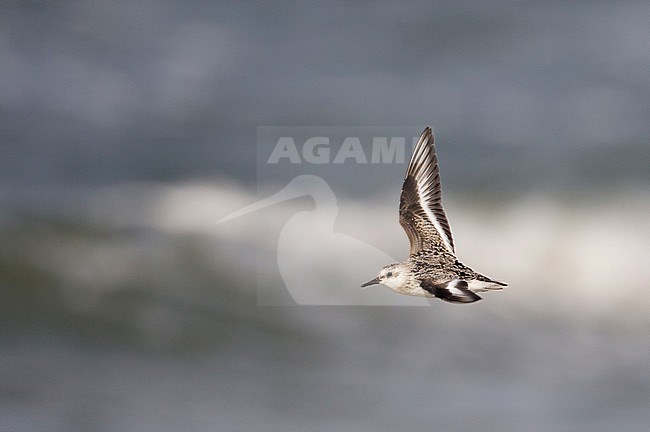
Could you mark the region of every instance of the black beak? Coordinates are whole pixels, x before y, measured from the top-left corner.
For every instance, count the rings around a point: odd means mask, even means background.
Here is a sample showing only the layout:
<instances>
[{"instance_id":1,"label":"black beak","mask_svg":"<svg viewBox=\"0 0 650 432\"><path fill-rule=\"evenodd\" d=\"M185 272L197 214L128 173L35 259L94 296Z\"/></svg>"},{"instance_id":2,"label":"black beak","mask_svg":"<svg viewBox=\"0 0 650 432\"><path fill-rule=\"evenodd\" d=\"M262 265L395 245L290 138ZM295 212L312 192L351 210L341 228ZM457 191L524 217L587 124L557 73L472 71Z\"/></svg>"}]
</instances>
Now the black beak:
<instances>
[{"instance_id":1,"label":"black beak","mask_svg":"<svg viewBox=\"0 0 650 432\"><path fill-rule=\"evenodd\" d=\"M369 281L361 285L361 287L366 287L372 285L381 283L379 277L376 277L376 278Z\"/></svg>"}]
</instances>

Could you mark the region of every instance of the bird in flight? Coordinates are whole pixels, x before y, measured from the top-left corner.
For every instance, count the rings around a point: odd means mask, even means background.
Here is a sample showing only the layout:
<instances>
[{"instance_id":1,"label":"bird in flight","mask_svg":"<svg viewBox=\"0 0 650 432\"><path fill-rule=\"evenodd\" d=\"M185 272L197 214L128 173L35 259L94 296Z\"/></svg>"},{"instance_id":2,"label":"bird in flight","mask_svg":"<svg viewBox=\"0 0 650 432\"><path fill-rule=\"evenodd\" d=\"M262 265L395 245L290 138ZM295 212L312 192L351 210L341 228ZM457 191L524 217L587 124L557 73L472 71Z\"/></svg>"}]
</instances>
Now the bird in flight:
<instances>
[{"instance_id":1,"label":"bird in flight","mask_svg":"<svg viewBox=\"0 0 650 432\"><path fill-rule=\"evenodd\" d=\"M450 303L471 303L482 299L475 293L493 290L499 290L508 284L493 280L475 271L461 263L456 257L450 227L441 203L441 187L439 170L432 129L427 126L415 147L406 172L400 199L399 213L400 223L410 240L410 255L407 261L385 265L379 272L378 276L362 285L363 288L376 284L383 284L398 293L415 296L439 298Z\"/></svg>"}]
</instances>

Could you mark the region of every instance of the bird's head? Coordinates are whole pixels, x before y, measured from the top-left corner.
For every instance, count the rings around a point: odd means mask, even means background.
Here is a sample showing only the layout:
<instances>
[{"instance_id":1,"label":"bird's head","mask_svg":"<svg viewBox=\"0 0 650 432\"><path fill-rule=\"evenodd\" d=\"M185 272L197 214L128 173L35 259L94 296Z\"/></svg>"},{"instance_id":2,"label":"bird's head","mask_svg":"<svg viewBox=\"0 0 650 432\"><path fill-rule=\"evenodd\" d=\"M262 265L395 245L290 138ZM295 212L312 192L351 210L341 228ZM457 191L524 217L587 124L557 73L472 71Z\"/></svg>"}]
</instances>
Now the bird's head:
<instances>
[{"instance_id":1,"label":"bird's head","mask_svg":"<svg viewBox=\"0 0 650 432\"><path fill-rule=\"evenodd\" d=\"M379 271L379 275L375 278L361 285L361 287L365 288L375 284L382 284L392 289L396 289L406 284L409 271L409 269L407 265L403 263L393 263L385 266Z\"/></svg>"}]
</instances>

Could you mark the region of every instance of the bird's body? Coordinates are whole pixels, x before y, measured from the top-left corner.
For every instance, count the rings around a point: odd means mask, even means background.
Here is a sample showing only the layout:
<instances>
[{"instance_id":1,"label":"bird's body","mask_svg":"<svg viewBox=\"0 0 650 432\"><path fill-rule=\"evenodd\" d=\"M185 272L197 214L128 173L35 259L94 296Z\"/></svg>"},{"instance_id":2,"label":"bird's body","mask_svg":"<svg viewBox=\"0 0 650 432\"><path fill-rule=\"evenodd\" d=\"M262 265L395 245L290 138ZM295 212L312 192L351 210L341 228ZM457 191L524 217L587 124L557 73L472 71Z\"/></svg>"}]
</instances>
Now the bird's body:
<instances>
[{"instance_id":1,"label":"bird's body","mask_svg":"<svg viewBox=\"0 0 650 432\"><path fill-rule=\"evenodd\" d=\"M407 261L384 266L380 271L378 277L362 285L362 287L380 283L401 294L426 297L435 297L454 303L470 303L482 299L475 293L500 289L507 284L495 281L474 271L460 262L456 257L450 228L442 206L440 178L432 131L428 126L421 136L415 148L407 169L400 200L400 222L410 241L410 255Z\"/></svg>"}]
</instances>

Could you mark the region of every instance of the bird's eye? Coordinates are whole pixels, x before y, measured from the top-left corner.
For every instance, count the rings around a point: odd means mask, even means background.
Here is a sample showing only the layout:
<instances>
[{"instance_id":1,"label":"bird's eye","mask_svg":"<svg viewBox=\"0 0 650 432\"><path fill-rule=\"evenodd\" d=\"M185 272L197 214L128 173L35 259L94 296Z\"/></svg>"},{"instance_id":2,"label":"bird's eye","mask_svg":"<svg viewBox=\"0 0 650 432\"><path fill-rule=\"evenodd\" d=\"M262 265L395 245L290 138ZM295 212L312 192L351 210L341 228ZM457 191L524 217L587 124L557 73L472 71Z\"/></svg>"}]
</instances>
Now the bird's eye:
<instances>
[{"instance_id":1,"label":"bird's eye","mask_svg":"<svg viewBox=\"0 0 650 432\"><path fill-rule=\"evenodd\" d=\"M386 276L388 277L392 277L393 273L392 272L388 272Z\"/></svg>"}]
</instances>

